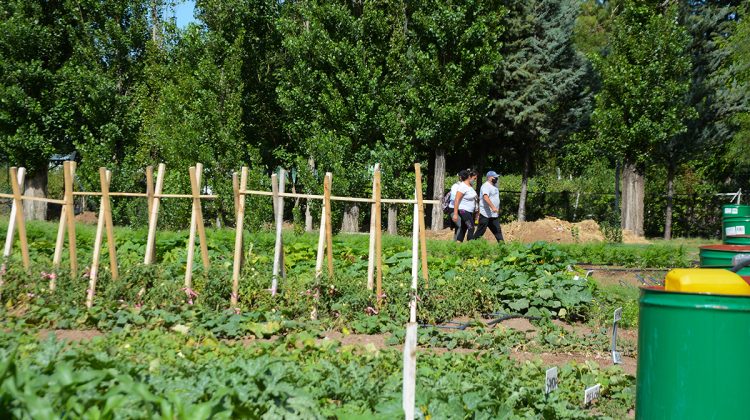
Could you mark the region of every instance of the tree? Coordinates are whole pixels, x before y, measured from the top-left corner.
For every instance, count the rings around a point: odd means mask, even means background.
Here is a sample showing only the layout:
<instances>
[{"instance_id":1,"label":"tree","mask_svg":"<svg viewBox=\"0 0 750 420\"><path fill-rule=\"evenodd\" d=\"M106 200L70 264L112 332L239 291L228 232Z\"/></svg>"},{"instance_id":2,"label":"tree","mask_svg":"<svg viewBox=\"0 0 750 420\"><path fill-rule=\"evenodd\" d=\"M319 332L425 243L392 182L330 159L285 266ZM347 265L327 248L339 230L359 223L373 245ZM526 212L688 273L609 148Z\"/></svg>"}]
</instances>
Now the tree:
<instances>
[{"instance_id":1,"label":"tree","mask_svg":"<svg viewBox=\"0 0 750 420\"><path fill-rule=\"evenodd\" d=\"M406 53L409 61L406 123L419 151L430 157L432 174L428 187L433 199L440 200L444 192L447 152L454 150L461 151L453 155L461 155L466 147L461 147L476 134L476 125L488 112L488 91L492 75L500 64L502 58L498 49L505 11L500 1L461 0L457 1L421 0L408 3L406 11L409 39ZM432 229L442 228L443 217L440 206L432 206Z\"/></svg>"},{"instance_id":2,"label":"tree","mask_svg":"<svg viewBox=\"0 0 750 420\"><path fill-rule=\"evenodd\" d=\"M677 20L677 10L673 4L663 9L659 5L627 0L623 3L622 8L614 18L609 51L605 57L595 60L595 65L601 75L602 89L596 96L596 107L592 117L596 136L596 147L623 161L622 172L623 189L622 206L622 227L631 230L638 235L643 236L644 177L647 164L651 163L658 149L686 130L686 120L692 116L692 109L686 102L686 96L689 90L691 62L688 54L689 36Z\"/></svg>"},{"instance_id":3,"label":"tree","mask_svg":"<svg viewBox=\"0 0 750 420\"><path fill-rule=\"evenodd\" d=\"M488 121L492 135L508 148L513 148L522 165L521 197L519 201L518 221L526 220L526 197L534 156L553 149L567 136L578 128L590 109L591 92L585 81L591 75L589 62L574 47L573 30L580 6L579 2L563 2L556 0L520 1L511 2L508 30L503 40L502 53L505 57L505 63L495 75L491 96L493 108Z\"/></svg>"}]
</instances>

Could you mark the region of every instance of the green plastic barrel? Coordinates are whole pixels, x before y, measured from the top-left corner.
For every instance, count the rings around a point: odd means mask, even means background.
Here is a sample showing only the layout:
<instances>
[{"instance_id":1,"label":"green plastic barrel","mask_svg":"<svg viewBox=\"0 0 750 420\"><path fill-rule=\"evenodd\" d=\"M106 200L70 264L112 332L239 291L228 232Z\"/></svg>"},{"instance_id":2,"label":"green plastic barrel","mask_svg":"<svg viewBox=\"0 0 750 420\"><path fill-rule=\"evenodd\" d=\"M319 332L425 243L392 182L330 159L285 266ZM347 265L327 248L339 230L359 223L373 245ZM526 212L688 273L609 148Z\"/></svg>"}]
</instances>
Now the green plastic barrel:
<instances>
[{"instance_id":1,"label":"green plastic barrel","mask_svg":"<svg viewBox=\"0 0 750 420\"><path fill-rule=\"evenodd\" d=\"M639 303L640 307L636 387L636 419L750 419L750 400L748 396L748 381L750 374L750 297L667 292L660 288L642 288Z\"/></svg>"},{"instance_id":2,"label":"green plastic barrel","mask_svg":"<svg viewBox=\"0 0 750 420\"><path fill-rule=\"evenodd\" d=\"M722 239L725 244L742 245L750 245L750 206L744 205L724 205L722 208Z\"/></svg>"},{"instance_id":3,"label":"green plastic barrel","mask_svg":"<svg viewBox=\"0 0 750 420\"><path fill-rule=\"evenodd\" d=\"M701 246L699 251L700 265L703 268L719 268L730 269L739 261L746 258L750 258L750 246L716 245ZM750 276L750 267L745 267L739 271L739 275Z\"/></svg>"}]
</instances>

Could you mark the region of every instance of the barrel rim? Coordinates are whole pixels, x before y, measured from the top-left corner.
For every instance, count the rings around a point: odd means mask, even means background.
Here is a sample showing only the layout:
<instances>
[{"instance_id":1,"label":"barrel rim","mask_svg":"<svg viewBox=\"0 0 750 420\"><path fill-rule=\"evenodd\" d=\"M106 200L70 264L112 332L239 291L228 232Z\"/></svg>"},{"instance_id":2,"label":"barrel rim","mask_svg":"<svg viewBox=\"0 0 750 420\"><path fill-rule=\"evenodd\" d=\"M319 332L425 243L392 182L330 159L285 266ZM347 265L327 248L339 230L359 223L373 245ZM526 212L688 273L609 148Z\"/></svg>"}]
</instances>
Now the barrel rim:
<instances>
[{"instance_id":1,"label":"barrel rim","mask_svg":"<svg viewBox=\"0 0 750 420\"><path fill-rule=\"evenodd\" d=\"M739 295L725 294L705 292L690 292L676 291L666 290L664 286L641 286L638 288L642 291L650 291L662 294L669 295L691 295L697 297L705 296L730 298L733 299L744 299L750 301L750 295Z\"/></svg>"}]
</instances>

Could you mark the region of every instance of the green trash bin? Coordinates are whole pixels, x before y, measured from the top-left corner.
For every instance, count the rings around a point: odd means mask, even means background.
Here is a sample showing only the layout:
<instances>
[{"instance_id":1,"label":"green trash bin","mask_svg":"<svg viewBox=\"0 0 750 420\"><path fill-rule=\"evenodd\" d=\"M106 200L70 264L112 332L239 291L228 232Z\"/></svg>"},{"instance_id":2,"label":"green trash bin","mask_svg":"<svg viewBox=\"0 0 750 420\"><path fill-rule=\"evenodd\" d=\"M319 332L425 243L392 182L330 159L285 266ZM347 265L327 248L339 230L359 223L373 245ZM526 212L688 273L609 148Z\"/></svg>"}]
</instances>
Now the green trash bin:
<instances>
[{"instance_id":1,"label":"green trash bin","mask_svg":"<svg viewBox=\"0 0 750 420\"><path fill-rule=\"evenodd\" d=\"M750 376L750 296L735 296L669 292L661 288L642 288L639 300L640 311L639 318L638 359L636 383L636 419L749 419L750 415L748 380Z\"/></svg>"},{"instance_id":2,"label":"green trash bin","mask_svg":"<svg viewBox=\"0 0 750 420\"><path fill-rule=\"evenodd\" d=\"M724 205L722 208L722 239L724 244L739 245L750 245L750 206L744 205Z\"/></svg>"},{"instance_id":3,"label":"green trash bin","mask_svg":"<svg viewBox=\"0 0 750 420\"><path fill-rule=\"evenodd\" d=\"M719 268L730 269L740 261L750 257L750 246L728 245L707 245L699 247L700 268ZM750 267L744 267L738 273L743 276L750 276Z\"/></svg>"}]
</instances>

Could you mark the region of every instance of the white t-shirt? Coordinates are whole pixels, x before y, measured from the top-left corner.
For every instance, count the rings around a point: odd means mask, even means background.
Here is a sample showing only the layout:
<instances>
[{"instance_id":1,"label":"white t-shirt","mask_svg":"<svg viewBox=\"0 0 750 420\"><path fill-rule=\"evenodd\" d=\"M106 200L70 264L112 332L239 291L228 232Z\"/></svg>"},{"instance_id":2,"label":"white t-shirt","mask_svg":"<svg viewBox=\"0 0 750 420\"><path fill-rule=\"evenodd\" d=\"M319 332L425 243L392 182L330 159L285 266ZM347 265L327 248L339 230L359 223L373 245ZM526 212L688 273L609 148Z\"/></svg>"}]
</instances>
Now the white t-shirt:
<instances>
[{"instance_id":1,"label":"white t-shirt","mask_svg":"<svg viewBox=\"0 0 750 420\"><path fill-rule=\"evenodd\" d=\"M455 203L456 193L460 185L460 182L457 182L452 185L450 192L449 208L453 208L455 207Z\"/></svg>"},{"instance_id":2,"label":"white t-shirt","mask_svg":"<svg viewBox=\"0 0 750 420\"><path fill-rule=\"evenodd\" d=\"M488 218L496 218L499 216L497 212L492 212L492 211L489 205L485 200L484 196L487 195L492 203L495 209L499 209L500 202L499 189L493 184L489 182L485 182L482 186L480 190L480 214Z\"/></svg>"},{"instance_id":3,"label":"white t-shirt","mask_svg":"<svg viewBox=\"0 0 750 420\"><path fill-rule=\"evenodd\" d=\"M470 186L463 182L461 182L457 188L457 192L461 192L463 195L458 207L459 210L463 210L472 213L475 211L477 194L475 190Z\"/></svg>"}]
</instances>

